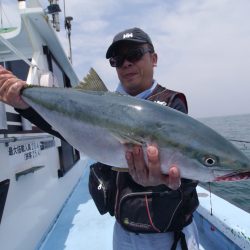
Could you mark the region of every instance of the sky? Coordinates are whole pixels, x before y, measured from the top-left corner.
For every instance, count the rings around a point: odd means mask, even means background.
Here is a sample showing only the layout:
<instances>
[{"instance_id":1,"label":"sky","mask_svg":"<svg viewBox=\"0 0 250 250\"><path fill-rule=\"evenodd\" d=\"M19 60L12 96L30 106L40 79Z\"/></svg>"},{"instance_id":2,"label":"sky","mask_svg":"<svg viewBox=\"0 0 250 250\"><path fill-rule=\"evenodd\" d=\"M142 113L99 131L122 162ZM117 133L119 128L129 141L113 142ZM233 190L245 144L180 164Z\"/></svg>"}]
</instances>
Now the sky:
<instances>
[{"instance_id":1,"label":"sky","mask_svg":"<svg viewBox=\"0 0 250 250\"><path fill-rule=\"evenodd\" d=\"M91 66L95 69L107 86L109 90L114 91L118 82L115 68L110 67L109 62L105 58L106 51L113 39L114 35L123 30L133 27L140 27L150 35L158 56L158 62L153 76L159 83L168 88L185 93L189 106L189 114L195 118L244 114L250 114L250 0L244 0L107 0L65 0L65 6L66 16L72 16L72 40L73 66L79 78L84 78ZM65 50L68 51L68 44L63 22L64 14L64 0L58 0L61 8L61 31L58 35L64 45ZM13 8L17 1L2 0L3 6ZM40 0L44 8L48 5L48 1ZM11 22L15 22L15 18L11 18Z\"/></svg>"}]
</instances>

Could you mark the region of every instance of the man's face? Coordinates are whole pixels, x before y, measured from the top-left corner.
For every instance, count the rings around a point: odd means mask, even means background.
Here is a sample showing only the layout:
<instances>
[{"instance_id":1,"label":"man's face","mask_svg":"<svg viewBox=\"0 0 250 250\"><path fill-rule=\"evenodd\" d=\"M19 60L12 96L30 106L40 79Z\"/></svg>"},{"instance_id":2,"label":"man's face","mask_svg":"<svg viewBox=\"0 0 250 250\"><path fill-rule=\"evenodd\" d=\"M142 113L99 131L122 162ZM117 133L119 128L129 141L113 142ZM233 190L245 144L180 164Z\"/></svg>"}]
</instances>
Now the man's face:
<instances>
[{"instance_id":1,"label":"man's face","mask_svg":"<svg viewBox=\"0 0 250 250\"><path fill-rule=\"evenodd\" d=\"M143 56L138 60L132 62L127 59L126 58L120 67L116 67L118 77L127 93L134 96L151 87L153 79L153 68L157 62L157 57L156 53L152 53L148 52L148 44L128 43L124 43L119 46L116 53L118 55L128 55L132 51L138 48L144 48L146 52L144 52Z\"/></svg>"}]
</instances>

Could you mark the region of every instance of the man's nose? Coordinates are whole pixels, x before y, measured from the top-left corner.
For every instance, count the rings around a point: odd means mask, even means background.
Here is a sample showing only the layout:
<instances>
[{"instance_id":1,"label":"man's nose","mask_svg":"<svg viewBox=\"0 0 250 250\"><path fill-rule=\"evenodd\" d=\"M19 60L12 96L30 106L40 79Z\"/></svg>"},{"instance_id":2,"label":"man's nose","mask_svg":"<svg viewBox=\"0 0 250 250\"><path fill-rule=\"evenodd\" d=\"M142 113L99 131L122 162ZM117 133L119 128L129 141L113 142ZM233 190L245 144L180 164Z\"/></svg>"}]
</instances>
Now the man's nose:
<instances>
[{"instance_id":1,"label":"man's nose","mask_svg":"<svg viewBox=\"0 0 250 250\"><path fill-rule=\"evenodd\" d=\"M132 66L133 63L132 63L126 59L125 59L121 67L128 67Z\"/></svg>"}]
</instances>

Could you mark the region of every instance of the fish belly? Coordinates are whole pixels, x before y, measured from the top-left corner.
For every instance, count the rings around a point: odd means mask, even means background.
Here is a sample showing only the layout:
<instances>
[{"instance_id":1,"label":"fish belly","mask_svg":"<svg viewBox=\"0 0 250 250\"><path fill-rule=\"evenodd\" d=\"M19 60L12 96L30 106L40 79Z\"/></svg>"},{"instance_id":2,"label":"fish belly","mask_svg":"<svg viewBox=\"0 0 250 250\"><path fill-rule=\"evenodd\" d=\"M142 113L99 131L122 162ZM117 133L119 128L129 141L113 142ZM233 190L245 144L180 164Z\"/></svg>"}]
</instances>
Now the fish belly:
<instances>
[{"instance_id":1,"label":"fish belly","mask_svg":"<svg viewBox=\"0 0 250 250\"><path fill-rule=\"evenodd\" d=\"M32 107L51 125L53 129L59 132L65 139L65 140L75 148L83 153L92 159L103 163L109 165L121 168L128 168L127 163L125 157L125 149L123 144L111 133L104 128L92 125L67 116L56 111L49 111L38 105L32 102Z\"/></svg>"}]
</instances>

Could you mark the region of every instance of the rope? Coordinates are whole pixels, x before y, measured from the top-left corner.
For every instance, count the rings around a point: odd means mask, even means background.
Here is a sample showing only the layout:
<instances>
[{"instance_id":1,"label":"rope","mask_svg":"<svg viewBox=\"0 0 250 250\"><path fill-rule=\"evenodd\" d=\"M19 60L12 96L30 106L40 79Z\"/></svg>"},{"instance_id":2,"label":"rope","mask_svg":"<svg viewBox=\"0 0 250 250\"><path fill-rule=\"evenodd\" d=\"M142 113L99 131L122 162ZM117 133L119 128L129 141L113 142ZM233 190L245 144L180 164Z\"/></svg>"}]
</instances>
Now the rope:
<instances>
[{"instance_id":1,"label":"rope","mask_svg":"<svg viewBox=\"0 0 250 250\"><path fill-rule=\"evenodd\" d=\"M246 143L250 143L250 141L243 140L231 139L227 139L230 141L239 142Z\"/></svg>"}]
</instances>

